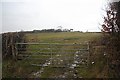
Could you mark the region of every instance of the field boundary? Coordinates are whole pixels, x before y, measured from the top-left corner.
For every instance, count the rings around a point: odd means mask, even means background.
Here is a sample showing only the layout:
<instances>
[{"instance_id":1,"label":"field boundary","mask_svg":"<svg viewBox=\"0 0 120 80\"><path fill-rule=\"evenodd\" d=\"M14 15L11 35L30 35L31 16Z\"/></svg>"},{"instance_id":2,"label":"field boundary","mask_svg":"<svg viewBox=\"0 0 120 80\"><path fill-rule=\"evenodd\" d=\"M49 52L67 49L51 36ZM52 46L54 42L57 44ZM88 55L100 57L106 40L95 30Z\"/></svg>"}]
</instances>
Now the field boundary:
<instances>
[{"instance_id":1,"label":"field boundary","mask_svg":"<svg viewBox=\"0 0 120 80\"><path fill-rule=\"evenodd\" d=\"M52 66L58 63L52 63L55 61L52 59L55 59L62 55L62 57L59 59L63 59L60 61L64 60L63 61L67 59L69 56L63 56L64 55L71 54L73 55L71 59L76 60L76 62L77 63L78 63L77 61L79 61L79 59L77 60L78 59L74 57L78 55L81 56L83 56L79 54L81 54L88 53L87 55L82 57L83 59L83 57L87 59L87 61L85 62L88 67L89 62L89 43L63 43L65 44L61 43L16 43L18 55L18 57L21 57L23 59L29 59L33 60L34 59L39 60L43 60L44 62L44 57L43 59L41 58L33 58L33 56L35 57L44 55L45 56L49 56L49 58L47 58L44 63L40 64L34 64L34 63L30 65L37 66L43 66L47 67L49 65L47 64L52 64L51 68L52 67L70 67L66 65L64 66ZM41 47L33 48L26 48L30 45L36 46L40 46ZM86 47L84 48L79 48L82 46L81 45ZM33 52L29 50L34 50L37 52ZM72 47L73 49L70 48L70 49L66 47ZM21 47L24 46L28 46L24 48ZM66 63L64 64L69 64L66 60ZM75 67L79 67L81 66L76 66L72 65ZM62 47L64 48L59 48ZM32 55L32 59L31 57ZM30 51L27 51L28 50ZM43 52L44 51L46 52ZM27 54L28 53L30 54ZM62 58L63 57L65 58Z\"/></svg>"}]
</instances>

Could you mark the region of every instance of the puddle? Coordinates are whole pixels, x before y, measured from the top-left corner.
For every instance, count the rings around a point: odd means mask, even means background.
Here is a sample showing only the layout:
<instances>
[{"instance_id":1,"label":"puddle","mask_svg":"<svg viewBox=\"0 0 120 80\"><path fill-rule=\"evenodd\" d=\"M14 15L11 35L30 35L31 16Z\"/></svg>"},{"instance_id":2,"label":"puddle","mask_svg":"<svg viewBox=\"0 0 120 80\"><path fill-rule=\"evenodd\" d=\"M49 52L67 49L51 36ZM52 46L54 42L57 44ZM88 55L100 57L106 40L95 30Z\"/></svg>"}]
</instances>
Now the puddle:
<instances>
[{"instance_id":1,"label":"puddle","mask_svg":"<svg viewBox=\"0 0 120 80\"><path fill-rule=\"evenodd\" d=\"M78 64L79 62L78 61L74 61L74 63Z\"/></svg>"}]
</instances>

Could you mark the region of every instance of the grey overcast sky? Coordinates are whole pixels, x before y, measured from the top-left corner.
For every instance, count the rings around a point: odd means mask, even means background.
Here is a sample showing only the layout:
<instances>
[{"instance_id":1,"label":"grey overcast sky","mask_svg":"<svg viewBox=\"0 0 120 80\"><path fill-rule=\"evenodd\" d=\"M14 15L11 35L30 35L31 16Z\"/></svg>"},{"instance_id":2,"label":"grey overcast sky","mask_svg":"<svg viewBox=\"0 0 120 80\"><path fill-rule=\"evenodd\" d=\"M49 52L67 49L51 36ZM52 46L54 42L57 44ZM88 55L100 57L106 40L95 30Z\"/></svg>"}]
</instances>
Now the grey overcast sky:
<instances>
[{"instance_id":1,"label":"grey overcast sky","mask_svg":"<svg viewBox=\"0 0 120 80\"><path fill-rule=\"evenodd\" d=\"M97 27L100 27L99 23L101 23L103 19L102 18L104 12L102 9L105 4L105 0L2 0L2 3L1 1L0 5L2 5L2 20L1 18L2 24L2 32L7 32L25 30L23 31L30 30L37 30L54 28L55 30L58 26L62 26L64 28L70 29L71 28L75 30L84 31L99 31L101 30Z\"/></svg>"}]
</instances>

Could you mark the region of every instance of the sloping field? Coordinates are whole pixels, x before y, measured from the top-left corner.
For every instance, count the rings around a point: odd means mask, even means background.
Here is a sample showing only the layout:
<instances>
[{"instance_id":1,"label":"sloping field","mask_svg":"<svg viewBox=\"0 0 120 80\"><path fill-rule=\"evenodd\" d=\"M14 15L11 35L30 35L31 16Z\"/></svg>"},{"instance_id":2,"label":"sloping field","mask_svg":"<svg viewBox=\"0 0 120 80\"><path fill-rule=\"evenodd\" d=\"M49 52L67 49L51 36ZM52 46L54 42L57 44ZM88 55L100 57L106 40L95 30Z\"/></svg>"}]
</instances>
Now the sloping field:
<instances>
[{"instance_id":1,"label":"sloping field","mask_svg":"<svg viewBox=\"0 0 120 80\"><path fill-rule=\"evenodd\" d=\"M99 40L101 37L101 33L88 33L70 32L61 32L57 33L33 33L25 34L26 39L26 43L38 43L43 44L41 45L27 45L27 49L19 52L19 57L22 56L21 59L17 60L18 61L6 60L3 63L4 70L3 68L3 77L28 77L37 78L35 77L46 78L84 78L90 77L89 72L88 64L87 63L88 58L88 54L86 59L82 57L86 57L86 54L81 54L84 53L88 53L88 51L80 51L80 49L87 49L89 45L87 44L90 42L95 40ZM52 45L50 44L59 44L59 46L57 45ZM64 44L72 44L72 47L71 45L67 45L67 46ZM85 47L81 44L85 44L86 45ZM50 45L43 45L45 43ZM75 45L80 44L82 45L77 46ZM63 46L60 46L61 45Z\"/></svg>"},{"instance_id":2,"label":"sloping field","mask_svg":"<svg viewBox=\"0 0 120 80\"><path fill-rule=\"evenodd\" d=\"M38 33L26 34L27 43L28 42L34 42L49 43L81 43L90 41L94 39L100 38L101 34L102 33L87 33L73 32L60 32L58 33Z\"/></svg>"}]
</instances>

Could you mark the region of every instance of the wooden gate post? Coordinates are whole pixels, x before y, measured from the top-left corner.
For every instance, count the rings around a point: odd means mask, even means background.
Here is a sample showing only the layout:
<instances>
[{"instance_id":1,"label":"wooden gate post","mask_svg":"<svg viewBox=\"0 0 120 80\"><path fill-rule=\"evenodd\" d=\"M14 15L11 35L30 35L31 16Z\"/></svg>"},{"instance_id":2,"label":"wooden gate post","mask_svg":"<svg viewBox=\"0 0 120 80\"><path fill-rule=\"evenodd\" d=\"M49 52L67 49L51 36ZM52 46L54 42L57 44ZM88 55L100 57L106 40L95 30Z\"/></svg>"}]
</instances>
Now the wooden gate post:
<instances>
[{"instance_id":1,"label":"wooden gate post","mask_svg":"<svg viewBox=\"0 0 120 80\"><path fill-rule=\"evenodd\" d=\"M90 45L89 47L90 43L88 42L87 44L88 48L87 46L88 52L88 58L87 65L89 68L90 58Z\"/></svg>"},{"instance_id":2,"label":"wooden gate post","mask_svg":"<svg viewBox=\"0 0 120 80\"><path fill-rule=\"evenodd\" d=\"M50 42L49 44L50 51L51 57L51 65L52 63L53 58L52 60L53 57L52 56L52 51L51 47L52 49Z\"/></svg>"},{"instance_id":3,"label":"wooden gate post","mask_svg":"<svg viewBox=\"0 0 120 80\"><path fill-rule=\"evenodd\" d=\"M18 57L18 48L16 43L13 45L15 45L14 48L15 46L15 50L16 60Z\"/></svg>"}]
</instances>

